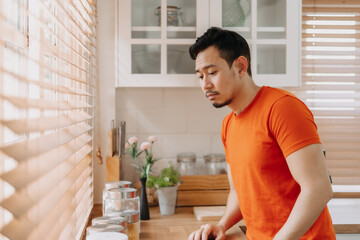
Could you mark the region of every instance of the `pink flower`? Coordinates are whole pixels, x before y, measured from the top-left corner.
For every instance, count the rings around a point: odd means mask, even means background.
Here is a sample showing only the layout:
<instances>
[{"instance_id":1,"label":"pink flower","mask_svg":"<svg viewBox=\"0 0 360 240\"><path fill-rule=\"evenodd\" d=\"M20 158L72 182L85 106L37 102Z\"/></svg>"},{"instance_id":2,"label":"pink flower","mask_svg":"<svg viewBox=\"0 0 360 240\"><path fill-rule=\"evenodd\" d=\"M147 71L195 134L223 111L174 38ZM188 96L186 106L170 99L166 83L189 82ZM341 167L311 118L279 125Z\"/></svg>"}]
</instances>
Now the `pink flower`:
<instances>
[{"instance_id":1,"label":"pink flower","mask_svg":"<svg viewBox=\"0 0 360 240\"><path fill-rule=\"evenodd\" d=\"M149 136L148 141L151 143L153 143L157 141L157 138L154 136Z\"/></svg>"},{"instance_id":2,"label":"pink flower","mask_svg":"<svg viewBox=\"0 0 360 240\"><path fill-rule=\"evenodd\" d=\"M137 142L138 140L136 137L132 137L128 139L128 143L131 145Z\"/></svg>"},{"instance_id":3,"label":"pink flower","mask_svg":"<svg viewBox=\"0 0 360 240\"><path fill-rule=\"evenodd\" d=\"M140 147L141 150L146 150L151 149L151 144L148 142L143 142Z\"/></svg>"},{"instance_id":4,"label":"pink flower","mask_svg":"<svg viewBox=\"0 0 360 240\"><path fill-rule=\"evenodd\" d=\"M130 144L126 142L125 145L126 150L127 149L130 148Z\"/></svg>"}]
</instances>

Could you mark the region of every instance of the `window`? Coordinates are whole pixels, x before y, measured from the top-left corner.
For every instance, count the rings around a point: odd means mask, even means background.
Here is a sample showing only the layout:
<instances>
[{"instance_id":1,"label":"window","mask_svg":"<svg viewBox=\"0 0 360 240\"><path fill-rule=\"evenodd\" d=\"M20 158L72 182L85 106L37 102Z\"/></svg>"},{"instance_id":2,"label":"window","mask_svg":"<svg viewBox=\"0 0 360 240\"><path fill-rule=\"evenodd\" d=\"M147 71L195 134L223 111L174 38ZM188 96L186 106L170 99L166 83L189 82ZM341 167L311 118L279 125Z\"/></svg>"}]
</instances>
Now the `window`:
<instances>
[{"instance_id":1,"label":"window","mask_svg":"<svg viewBox=\"0 0 360 240\"><path fill-rule=\"evenodd\" d=\"M15 239L80 239L93 205L93 148L96 82L96 5L95 0L0 0L0 240Z\"/></svg>"},{"instance_id":2,"label":"window","mask_svg":"<svg viewBox=\"0 0 360 240\"><path fill-rule=\"evenodd\" d=\"M360 184L360 70L359 39L360 5L359 1L323 0L303 0L302 31L302 87L289 89L306 103L313 112L318 128L321 140L326 151L326 159L328 168L334 184Z\"/></svg>"}]
</instances>

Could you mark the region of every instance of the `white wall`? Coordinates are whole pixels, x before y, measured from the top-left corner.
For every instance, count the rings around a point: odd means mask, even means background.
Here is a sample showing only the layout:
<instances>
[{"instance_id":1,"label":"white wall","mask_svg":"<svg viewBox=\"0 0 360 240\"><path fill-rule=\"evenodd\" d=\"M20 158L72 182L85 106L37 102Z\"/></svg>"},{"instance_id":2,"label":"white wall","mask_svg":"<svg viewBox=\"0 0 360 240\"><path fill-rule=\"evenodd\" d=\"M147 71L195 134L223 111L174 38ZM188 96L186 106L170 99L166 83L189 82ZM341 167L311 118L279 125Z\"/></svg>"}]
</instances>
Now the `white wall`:
<instances>
[{"instance_id":1,"label":"white wall","mask_svg":"<svg viewBox=\"0 0 360 240\"><path fill-rule=\"evenodd\" d=\"M103 0L97 2L98 18L97 52L98 62L98 82L97 105L98 109L97 114L97 119L95 147L100 146L104 161L103 165L99 165L98 159L94 158L94 203L101 203L103 186L105 182L105 159L107 155L107 133L111 126L111 120L115 118L115 90L114 86L115 70L114 64L115 54L114 48L115 12L115 1Z\"/></svg>"},{"instance_id":2,"label":"white wall","mask_svg":"<svg viewBox=\"0 0 360 240\"><path fill-rule=\"evenodd\" d=\"M118 88L116 91L116 122L118 126L121 121L126 121L127 130L126 128L127 137L135 136L138 137L140 142L145 141L150 135L154 135L158 137L158 141L153 145L154 157L161 159L176 159L177 153L190 151L195 152L198 158L202 158L203 155L210 153L223 153L223 148L220 135L222 120L230 111L227 107L220 109L215 109L204 95L200 88ZM137 176L132 174L135 168L131 165L131 159L127 159L127 168L125 175L125 179L132 181L136 181Z\"/></svg>"}]
</instances>

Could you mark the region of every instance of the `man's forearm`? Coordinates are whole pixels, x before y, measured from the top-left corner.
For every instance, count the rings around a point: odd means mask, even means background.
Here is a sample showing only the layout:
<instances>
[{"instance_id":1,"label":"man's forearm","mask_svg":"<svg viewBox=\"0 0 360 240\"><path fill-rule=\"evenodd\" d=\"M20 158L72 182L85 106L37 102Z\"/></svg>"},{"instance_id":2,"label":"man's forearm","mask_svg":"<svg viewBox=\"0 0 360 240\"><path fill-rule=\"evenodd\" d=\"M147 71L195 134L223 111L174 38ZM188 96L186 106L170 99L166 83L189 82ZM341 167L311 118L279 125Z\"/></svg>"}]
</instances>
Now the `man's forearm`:
<instances>
[{"instance_id":1,"label":"man's forearm","mask_svg":"<svg viewBox=\"0 0 360 240\"><path fill-rule=\"evenodd\" d=\"M237 196L235 190L230 190L227 201L226 210L224 216L222 217L217 225L223 227L225 231L226 231L242 219L242 215L239 206Z\"/></svg>"},{"instance_id":2,"label":"man's forearm","mask_svg":"<svg viewBox=\"0 0 360 240\"><path fill-rule=\"evenodd\" d=\"M276 235L274 240L290 240L298 239L304 235L313 224L314 224L318 217L326 206L327 202L331 199L332 195L332 189L324 189L324 185L318 184L318 186L314 186L310 188L306 188L302 189L294 206L287 221Z\"/></svg>"}]
</instances>

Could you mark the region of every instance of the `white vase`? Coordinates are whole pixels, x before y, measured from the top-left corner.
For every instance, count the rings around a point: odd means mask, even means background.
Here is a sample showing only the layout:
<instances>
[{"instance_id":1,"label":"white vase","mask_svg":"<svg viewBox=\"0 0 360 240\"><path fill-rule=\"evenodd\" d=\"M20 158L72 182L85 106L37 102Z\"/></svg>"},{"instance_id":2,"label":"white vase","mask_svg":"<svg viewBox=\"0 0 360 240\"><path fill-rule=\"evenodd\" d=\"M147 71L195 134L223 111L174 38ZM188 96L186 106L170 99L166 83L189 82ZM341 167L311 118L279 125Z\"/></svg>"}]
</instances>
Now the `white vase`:
<instances>
[{"instance_id":1,"label":"white vase","mask_svg":"<svg viewBox=\"0 0 360 240\"><path fill-rule=\"evenodd\" d=\"M158 190L157 190L159 202L160 210L161 215L173 215L175 212L176 200L177 196L177 192L178 186L173 186L175 187L164 187Z\"/></svg>"}]
</instances>

